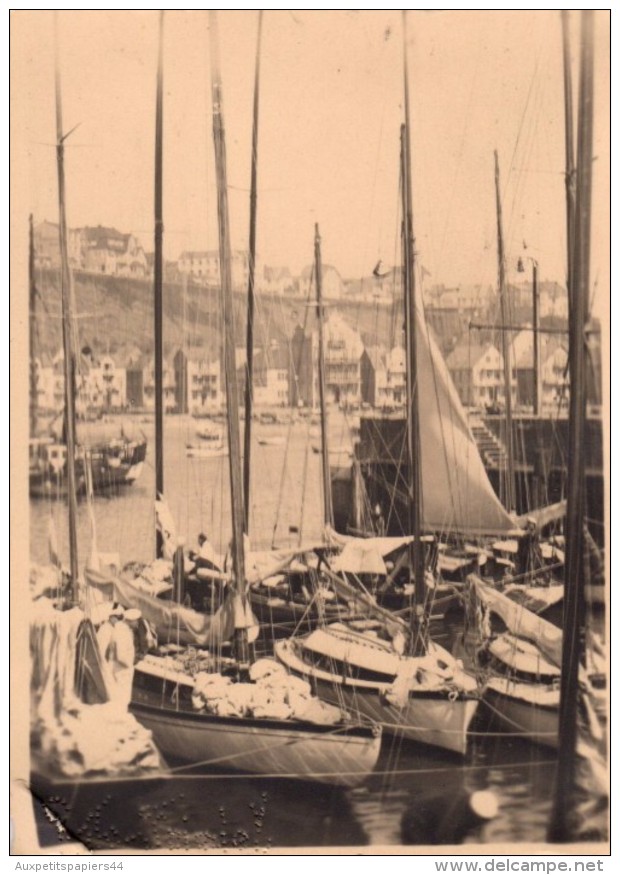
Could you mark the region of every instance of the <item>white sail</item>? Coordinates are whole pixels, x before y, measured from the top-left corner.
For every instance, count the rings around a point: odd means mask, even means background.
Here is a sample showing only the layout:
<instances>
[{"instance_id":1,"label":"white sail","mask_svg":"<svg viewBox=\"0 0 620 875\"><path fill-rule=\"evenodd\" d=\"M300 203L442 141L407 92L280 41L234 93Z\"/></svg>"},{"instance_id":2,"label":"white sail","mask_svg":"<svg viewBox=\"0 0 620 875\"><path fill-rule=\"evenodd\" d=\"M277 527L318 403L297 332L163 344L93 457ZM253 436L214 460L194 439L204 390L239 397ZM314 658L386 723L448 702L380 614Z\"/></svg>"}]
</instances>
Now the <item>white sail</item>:
<instances>
[{"instance_id":1,"label":"white sail","mask_svg":"<svg viewBox=\"0 0 620 875\"><path fill-rule=\"evenodd\" d=\"M467 418L443 358L426 325L423 316L417 313L417 370L419 392L422 492L422 521L424 530L478 534L505 532L517 529L517 525L501 504L490 483L468 424Z\"/></svg>"}]
</instances>

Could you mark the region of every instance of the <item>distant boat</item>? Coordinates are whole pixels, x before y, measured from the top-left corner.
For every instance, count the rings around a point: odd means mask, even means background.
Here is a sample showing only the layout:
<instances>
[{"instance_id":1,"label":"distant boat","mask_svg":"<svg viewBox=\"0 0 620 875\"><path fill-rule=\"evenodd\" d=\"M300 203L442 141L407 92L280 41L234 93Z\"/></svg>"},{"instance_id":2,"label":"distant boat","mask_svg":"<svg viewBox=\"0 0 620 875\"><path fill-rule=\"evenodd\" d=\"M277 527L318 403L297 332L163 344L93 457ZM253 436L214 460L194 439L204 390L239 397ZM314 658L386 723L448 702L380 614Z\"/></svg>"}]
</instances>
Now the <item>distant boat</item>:
<instances>
[{"instance_id":1,"label":"distant boat","mask_svg":"<svg viewBox=\"0 0 620 875\"><path fill-rule=\"evenodd\" d=\"M186 446L186 454L188 458L221 458L229 453L224 441L222 428L212 425L196 431L197 442L189 443Z\"/></svg>"},{"instance_id":2,"label":"distant boat","mask_svg":"<svg viewBox=\"0 0 620 875\"><path fill-rule=\"evenodd\" d=\"M259 445L264 446L282 446L286 444L286 439L284 436L273 435L275 436L262 436L257 438Z\"/></svg>"},{"instance_id":3,"label":"distant boat","mask_svg":"<svg viewBox=\"0 0 620 875\"><path fill-rule=\"evenodd\" d=\"M86 463L90 464L92 475L92 489L95 494L112 491L119 487L133 484L141 475L147 451L147 440L134 440L122 437L96 443L89 447L82 446L77 448L75 461L76 477L76 494L86 495L87 484ZM67 495L67 445L50 437L32 438L29 443L29 495L35 498L60 498Z\"/></svg>"},{"instance_id":4,"label":"distant boat","mask_svg":"<svg viewBox=\"0 0 620 875\"><path fill-rule=\"evenodd\" d=\"M336 446L330 445L328 452L330 457L342 457L351 458L353 454L352 448L347 445L342 445ZM322 452L322 448L320 444L312 444L312 451L316 454L320 455Z\"/></svg>"},{"instance_id":5,"label":"distant boat","mask_svg":"<svg viewBox=\"0 0 620 875\"><path fill-rule=\"evenodd\" d=\"M206 444L186 444L186 456L189 458L205 459L212 458L221 458L228 455L228 448L221 443L216 445Z\"/></svg>"}]
</instances>

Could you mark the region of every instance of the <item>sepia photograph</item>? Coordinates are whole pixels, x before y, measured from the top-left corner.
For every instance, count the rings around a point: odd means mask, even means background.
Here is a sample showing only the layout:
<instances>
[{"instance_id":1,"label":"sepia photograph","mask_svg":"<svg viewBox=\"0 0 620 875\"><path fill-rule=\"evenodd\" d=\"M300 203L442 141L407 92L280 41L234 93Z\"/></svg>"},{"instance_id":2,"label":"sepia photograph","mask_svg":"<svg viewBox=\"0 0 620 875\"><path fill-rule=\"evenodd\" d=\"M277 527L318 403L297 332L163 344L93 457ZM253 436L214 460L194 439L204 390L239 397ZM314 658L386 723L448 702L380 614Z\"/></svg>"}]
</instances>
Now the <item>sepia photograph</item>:
<instances>
[{"instance_id":1,"label":"sepia photograph","mask_svg":"<svg viewBox=\"0 0 620 875\"><path fill-rule=\"evenodd\" d=\"M598 10L39 10L10 12L11 630L11 855L54 854L490 854L610 854L609 538L611 11Z\"/></svg>"}]
</instances>

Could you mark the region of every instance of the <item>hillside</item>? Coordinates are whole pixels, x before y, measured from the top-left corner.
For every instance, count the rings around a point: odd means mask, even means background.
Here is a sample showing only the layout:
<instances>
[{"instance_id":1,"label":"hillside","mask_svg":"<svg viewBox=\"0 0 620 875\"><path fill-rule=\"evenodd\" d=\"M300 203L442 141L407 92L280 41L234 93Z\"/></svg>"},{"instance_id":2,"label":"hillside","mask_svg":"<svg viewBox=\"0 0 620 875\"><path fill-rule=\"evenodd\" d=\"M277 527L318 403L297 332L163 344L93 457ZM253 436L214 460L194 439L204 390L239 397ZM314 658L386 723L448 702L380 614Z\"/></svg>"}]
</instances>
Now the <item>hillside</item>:
<instances>
[{"instance_id":1,"label":"hillside","mask_svg":"<svg viewBox=\"0 0 620 875\"><path fill-rule=\"evenodd\" d=\"M75 271L74 275L78 329L80 346L88 345L96 352L108 351L112 353L121 348L136 346L145 353L153 350L153 281ZM184 293L181 283L164 284L164 345L167 353L183 344L187 350L219 346L219 297L217 289L188 284ZM260 293L256 307L255 345L261 346L290 339L296 326L305 324L310 328L315 325L315 308L299 298ZM402 340L402 301L391 305L342 299L336 302L326 302L326 308L337 308L347 322L359 331L365 344L391 347ZM58 270L37 271L37 350L53 355L61 347L60 278ZM470 334L469 324L474 314L468 311L427 308L426 315L444 353L449 353L458 341ZM236 345L245 345L246 294L235 293L235 315ZM518 325L532 319L528 308L516 308L512 316ZM476 319L488 323L498 323L498 314L477 312ZM494 331L488 329L474 332L476 342L493 339ZM541 323L548 328L558 320L544 318Z\"/></svg>"},{"instance_id":2,"label":"hillside","mask_svg":"<svg viewBox=\"0 0 620 875\"><path fill-rule=\"evenodd\" d=\"M134 279L75 271L74 278L78 329L80 346L88 345L95 351L114 351L122 347L137 345L144 353L153 350L153 288L151 280ZM219 298L217 290L188 284L184 297L182 284L164 283L164 344L167 352L184 343L189 348L205 348L219 344ZM255 337L257 346L290 338L297 324L313 326L316 311L301 300L262 293L257 300ZM36 318L38 350L53 355L61 346L61 321L60 276L58 270L37 271L37 289ZM392 340L392 312L390 307L356 302L338 302L338 309L349 323L360 331L365 340L388 345ZM237 346L245 345L246 294L235 293L235 325Z\"/></svg>"}]
</instances>

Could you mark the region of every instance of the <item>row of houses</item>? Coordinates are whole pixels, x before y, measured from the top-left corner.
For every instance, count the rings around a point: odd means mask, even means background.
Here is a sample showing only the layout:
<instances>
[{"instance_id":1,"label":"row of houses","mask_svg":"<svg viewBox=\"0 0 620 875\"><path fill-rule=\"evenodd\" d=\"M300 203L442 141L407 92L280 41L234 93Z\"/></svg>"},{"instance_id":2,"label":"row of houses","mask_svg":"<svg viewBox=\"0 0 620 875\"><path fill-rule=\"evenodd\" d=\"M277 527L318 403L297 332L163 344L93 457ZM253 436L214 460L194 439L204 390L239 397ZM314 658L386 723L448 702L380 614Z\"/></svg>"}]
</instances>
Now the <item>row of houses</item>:
<instances>
[{"instance_id":1,"label":"row of houses","mask_svg":"<svg viewBox=\"0 0 620 875\"><path fill-rule=\"evenodd\" d=\"M504 360L499 350L491 342L481 345L474 344L460 345L447 357L447 366L462 403L466 406L484 409L503 407L506 399ZM541 408L549 410L566 409L568 402L568 354L566 348L553 338L542 344L540 370ZM535 396L535 379L533 346L522 331L523 343L521 349L517 343L512 346L511 369L511 393L512 403L523 409L532 409Z\"/></svg>"},{"instance_id":2,"label":"row of houses","mask_svg":"<svg viewBox=\"0 0 620 875\"><path fill-rule=\"evenodd\" d=\"M406 354L401 345L390 349L364 344L361 335L336 311L331 311L324 324L325 382L328 402L348 409L366 405L384 410L397 409L406 403ZM296 327L290 342L273 342L253 352L253 401L257 407L305 407L316 409L319 405L318 359L319 351L318 331ZM154 360L134 346L96 357L85 347L78 370L79 414L127 409L148 410L155 407ZM164 408L170 412L200 414L220 411L224 403L223 369L219 350L188 352L179 348L164 358L163 377ZM463 405L485 409L505 405L504 361L500 352L493 344L468 344L457 346L445 361ZM541 341L540 374L542 406L556 409L567 405L567 344L557 335L546 335ZM525 328L512 340L512 402L522 408L532 407L535 393L533 332ZM62 408L64 385L63 356L61 351L52 359L35 360L37 407L55 411ZM246 350L237 349L236 358L239 381L245 381Z\"/></svg>"}]
</instances>

